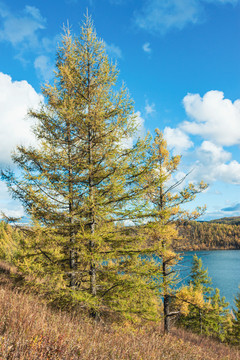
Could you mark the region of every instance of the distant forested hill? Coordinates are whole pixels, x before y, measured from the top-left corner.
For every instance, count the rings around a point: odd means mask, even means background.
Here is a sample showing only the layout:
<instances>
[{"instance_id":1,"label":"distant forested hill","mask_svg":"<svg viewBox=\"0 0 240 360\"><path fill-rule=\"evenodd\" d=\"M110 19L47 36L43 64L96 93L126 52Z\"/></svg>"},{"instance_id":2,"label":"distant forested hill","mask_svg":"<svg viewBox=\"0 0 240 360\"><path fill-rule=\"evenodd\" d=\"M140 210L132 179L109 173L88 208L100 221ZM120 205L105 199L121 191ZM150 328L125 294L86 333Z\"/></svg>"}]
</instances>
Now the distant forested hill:
<instances>
[{"instance_id":1,"label":"distant forested hill","mask_svg":"<svg viewBox=\"0 0 240 360\"><path fill-rule=\"evenodd\" d=\"M225 249L240 249L240 217L233 217L231 218L226 218L218 219L207 222L192 221L180 224L178 227L180 238L173 241L173 246L174 250L202 250ZM5 259L7 253L7 257L11 258L20 251L22 239L24 238L25 234L20 230L16 230L4 222L0 222L0 258ZM137 228L129 228L129 230L134 231L138 234Z\"/></svg>"},{"instance_id":2,"label":"distant forested hill","mask_svg":"<svg viewBox=\"0 0 240 360\"><path fill-rule=\"evenodd\" d=\"M209 221L211 222L209 223L219 223L223 224L236 225L240 225L240 217L226 217L222 218Z\"/></svg>"},{"instance_id":3,"label":"distant forested hill","mask_svg":"<svg viewBox=\"0 0 240 360\"><path fill-rule=\"evenodd\" d=\"M181 238L177 240L173 243L173 248L180 250L199 250L222 249L240 249L240 217L236 218L225 218L208 222L203 222L191 221L187 223L179 225L179 233Z\"/></svg>"}]
</instances>

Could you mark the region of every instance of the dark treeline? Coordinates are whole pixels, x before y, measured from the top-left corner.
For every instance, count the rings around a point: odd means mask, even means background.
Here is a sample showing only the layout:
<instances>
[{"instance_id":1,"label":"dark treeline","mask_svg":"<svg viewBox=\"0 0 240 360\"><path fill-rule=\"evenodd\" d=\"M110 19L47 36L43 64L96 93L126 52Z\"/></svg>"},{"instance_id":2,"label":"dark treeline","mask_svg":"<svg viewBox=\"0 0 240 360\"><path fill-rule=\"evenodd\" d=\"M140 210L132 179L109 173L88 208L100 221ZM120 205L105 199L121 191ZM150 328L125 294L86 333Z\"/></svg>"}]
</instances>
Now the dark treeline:
<instances>
[{"instance_id":1,"label":"dark treeline","mask_svg":"<svg viewBox=\"0 0 240 360\"><path fill-rule=\"evenodd\" d=\"M173 245L175 249L182 250L201 250L224 249L240 249L240 226L235 224L211 222L204 222L190 221L190 222L182 224L178 227L179 231L180 238L175 241Z\"/></svg>"},{"instance_id":2,"label":"dark treeline","mask_svg":"<svg viewBox=\"0 0 240 360\"><path fill-rule=\"evenodd\" d=\"M240 218L239 216L235 216L233 217L226 217L218 219L213 220L209 221L212 223L216 223L232 225L240 225Z\"/></svg>"},{"instance_id":3,"label":"dark treeline","mask_svg":"<svg viewBox=\"0 0 240 360\"><path fill-rule=\"evenodd\" d=\"M218 223L214 221L210 222L202 222L192 221L179 225L178 229L180 237L174 240L172 245L175 250L189 251L194 250L230 249L240 249L240 225L233 225L225 223ZM0 236L2 240L4 239L5 246L9 247L7 253L11 256L16 250L16 242L13 246L12 237L19 242L22 236L24 236L21 231L13 231L10 225L6 225L3 221L0 225ZM230 219L227 221L231 221L231 217Z\"/></svg>"}]
</instances>

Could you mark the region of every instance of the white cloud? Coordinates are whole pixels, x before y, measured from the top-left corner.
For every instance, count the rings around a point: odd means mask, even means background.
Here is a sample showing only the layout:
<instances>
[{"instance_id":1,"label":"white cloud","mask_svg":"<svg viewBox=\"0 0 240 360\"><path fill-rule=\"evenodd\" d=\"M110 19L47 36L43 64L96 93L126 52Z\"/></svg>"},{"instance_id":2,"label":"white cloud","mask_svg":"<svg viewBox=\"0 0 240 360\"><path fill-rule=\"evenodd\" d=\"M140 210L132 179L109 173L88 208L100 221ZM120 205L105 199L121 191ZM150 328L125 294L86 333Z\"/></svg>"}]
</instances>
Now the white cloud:
<instances>
[{"instance_id":1,"label":"white cloud","mask_svg":"<svg viewBox=\"0 0 240 360\"><path fill-rule=\"evenodd\" d=\"M164 1L160 0L151 0L145 2L145 5L141 12L138 13L135 19L136 25L140 28L148 31L151 33L159 33L163 34L171 28L181 29L188 23L194 23L198 22L199 14L201 11L201 6L197 0L168 0Z\"/></svg>"},{"instance_id":2,"label":"white cloud","mask_svg":"<svg viewBox=\"0 0 240 360\"><path fill-rule=\"evenodd\" d=\"M240 185L240 163L238 163L235 159L228 164L220 164L217 170L218 176L218 178L225 182L237 185Z\"/></svg>"},{"instance_id":3,"label":"white cloud","mask_svg":"<svg viewBox=\"0 0 240 360\"><path fill-rule=\"evenodd\" d=\"M0 112L1 116L0 123L0 164L6 165L11 163L11 153L16 147L18 145L22 144L27 145L31 143L35 143L35 139L31 131L32 121L30 120L26 120L27 111L29 107L37 107L42 98L32 87L27 81L12 81L11 77L0 72Z\"/></svg>"},{"instance_id":4,"label":"white cloud","mask_svg":"<svg viewBox=\"0 0 240 360\"><path fill-rule=\"evenodd\" d=\"M189 94L183 98L183 102L186 112L194 121L186 121L181 125L181 129L191 134L200 135L204 138L212 141L220 145L231 146L231 145L240 144L240 99L233 102L228 99L224 99L224 94L220 91L209 91L201 98L199 94Z\"/></svg>"},{"instance_id":5,"label":"white cloud","mask_svg":"<svg viewBox=\"0 0 240 360\"><path fill-rule=\"evenodd\" d=\"M25 65L29 63L34 63L35 68L39 77L43 78L44 81L48 80L52 77L50 73L53 68L50 58L55 51L57 43L60 39L59 35L50 38L42 36L42 32L46 26L46 19L41 14L38 8L34 6L27 6L21 11L17 13L13 13L5 6L0 2L0 21L2 24L0 27L0 41L9 42L14 48L16 56L15 57Z\"/></svg>"},{"instance_id":6,"label":"white cloud","mask_svg":"<svg viewBox=\"0 0 240 360\"><path fill-rule=\"evenodd\" d=\"M169 148L173 150L174 154L181 154L190 149L194 145L189 136L189 134L202 136L203 140L200 146L192 151L187 153L188 159L194 159L195 163L193 166L194 170L190 175L190 180L195 181L203 180L209 183L217 181L221 181L225 183L240 185L240 163L232 158L232 154L224 149L224 146L240 145L240 99L233 102L228 99L224 99L224 94L219 91L209 91L201 98L199 94L189 94L183 99L184 106L188 116L192 118L192 121L186 121L182 123L175 129L168 127L164 128L164 136L167 141Z\"/></svg>"},{"instance_id":7,"label":"white cloud","mask_svg":"<svg viewBox=\"0 0 240 360\"><path fill-rule=\"evenodd\" d=\"M155 104L153 103L149 104L147 100L145 104L145 109L146 115L150 115L154 113L156 111L155 108Z\"/></svg>"},{"instance_id":8,"label":"white cloud","mask_svg":"<svg viewBox=\"0 0 240 360\"><path fill-rule=\"evenodd\" d=\"M144 52L149 53L149 55L152 51L151 46L150 48L150 43L148 42L146 43L144 43L142 47Z\"/></svg>"},{"instance_id":9,"label":"white cloud","mask_svg":"<svg viewBox=\"0 0 240 360\"><path fill-rule=\"evenodd\" d=\"M0 41L9 41L13 46L20 45L38 47L38 40L37 31L45 28L45 24L46 20L41 16L40 11L36 7L32 6L25 6L24 10L19 14L15 15L10 13L6 8L0 12L0 16L2 17L2 26L0 30Z\"/></svg>"},{"instance_id":10,"label":"white cloud","mask_svg":"<svg viewBox=\"0 0 240 360\"><path fill-rule=\"evenodd\" d=\"M112 44L108 44L105 42L104 42L106 50L110 56L118 58L122 58L123 56L122 57L122 52L120 48L120 47L116 46L118 45Z\"/></svg>"},{"instance_id":11,"label":"white cloud","mask_svg":"<svg viewBox=\"0 0 240 360\"><path fill-rule=\"evenodd\" d=\"M44 99L38 94L37 94L30 84L26 81L13 81L10 76L7 75L0 72L0 112L1 116L0 121L0 166L3 168L7 166L12 165L11 160L11 152L15 149L17 145L23 144L27 146L30 144L35 144L36 142L31 130L33 123L30 119L26 120L27 111L29 107L33 108L38 106L39 102ZM2 211L9 216L19 217L24 215L23 209L20 203L16 200L12 200L7 191L6 184L0 180L0 211Z\"/></svg>"},{"instance_id":12,"label":"white cloud","mask_svg":"<svg viewBox=\"0 0 240 360\"><path fill-rule=\"evenodd\" d=\"M41 23L41 22L45 22L45 20L42 16L39 9L33 6L26 5L25 8L25 10L26 14L30 14L32 17L33 18L37 20Z\"/></svg>"},{"instance_id":13,"label":"white cloud","mask_svg":"<svg viewBox=\"0 0 240 360\"><path fill-rule=\"evenodd\" d=\"M216 164L222 163L230 160L231 158L231 153L230 153L226 151L220 146L218 146L213 143L209 141L203 141L199 149L198 148L198 153L201 158L203 163L205 163L203 162L209 163L210 161Z\"/></svg>"},{"instance_id":14,"label":"white cloud","mask_svg":"<svg viewBox=\"0 0 240 360\"><path fill-rule=\"evenodd\" d=\"M173 150L174 155L181 154L193 146L193 142L189 139L188 135L181 130L182 129L176 128L176 129L168 127L165 127L164 132L164 138L166 139L169 149Z\"/></svg>"},{"instance_id":15,"label":"white cloud","mask_svg":"<svg viewBox=\"0 0 240 360\"><path fill-rule=\"evenodd\" d=\"M50 58L49 57L44 55L41 55L37 57L34 62L34 66L40 78L42 78L46 81L47 81L53 78L54 74L54 66L51 62Z\"/></svg>"},{"instance_id":16,"label":"white cloud","mask_svg":"<svg viewBox=\"0 0 240 360\"><path fill-rule=\"evenodd\" d=\"M173 28L180 30L184 28L187 24L195 24L203 20L205 3L209 2L217 4L220 3L220 4L229 3L235 4L238 0L145 0L143 6L142 10L138 11L135 15L135 23L138 27L147 31L151 33L157 33L164 34L168 31Z\"/></svg>"},{"instance_id":17,"label":"white cloud","mask_svg":"<svg viewBox=\"0 0 240 360\"><path fill-rule=\"evenodd\" d=\"M218 146L213 143L209 141L204 141L198 149L197 148L196 154L198 159L195 165L195 168L193 174L194 178L201 179L209 183L216 181L222 181L226 183L232 184L236 184L240 185L240 163L234 160L230 161L232 156L230 152L225 151L221 146Z\"/></svg>"}]
</instances>

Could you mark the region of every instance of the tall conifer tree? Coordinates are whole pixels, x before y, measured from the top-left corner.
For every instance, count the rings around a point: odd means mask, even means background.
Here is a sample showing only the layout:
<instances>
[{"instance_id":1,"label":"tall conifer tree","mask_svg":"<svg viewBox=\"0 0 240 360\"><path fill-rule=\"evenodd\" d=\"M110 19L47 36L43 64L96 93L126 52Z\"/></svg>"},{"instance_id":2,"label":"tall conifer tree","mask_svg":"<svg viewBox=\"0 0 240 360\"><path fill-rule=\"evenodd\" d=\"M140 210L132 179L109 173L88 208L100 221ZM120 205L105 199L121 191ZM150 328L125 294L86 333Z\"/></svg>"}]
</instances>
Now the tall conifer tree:
<instances>
[{"instance_id":1,"label":"tall conifer tree","mask_svg":"<svg viewBox=\"0 0 240 360\"><path fill-rule=\"evenodd\" d=\"M177 275L174 267L181 257L173 251L171 245L172 240L178 237L176 226L176 221L187 220L194 218L198 218L204 209L199 208L191 213L180 208L180 206L195 199L196 194L204 190L207 186L202 182L197 185L191 184L178 191L178 187L185 179L185 177L176 182L173 174L177 171L181 158L180 156L171 156L167 148L167 143L161 131L156 129L156 134L151 149L151 154L152 170L148 177L151 184L148 193L148 198L152 205L152 219L149 223L152 236L159 245L156 254L160 257L162 265L162 291L164 319L164 330L167 334L170 330L170 320L177 312L171 310L171 299L175 297L176 291L175 285L177 281Z\"/></svg>"},{"instance_id":2,"label":"tall conifer tree","mask_svg":"<svg viewBox=\"0 0 240 360\"><path fill-rule=\"evenodd\" d=\"M131 227L123 227L124 221L142 219L144 208L143 195L148 185L144 182L144 178L149 169L146 151L148 144L148 139L136 141L131 147L127 145L134 136L136 129L136 124L132 102L124 86L116 93L112 90L116 84L118 72L115 66L109 61L102 41L98 40L90 18L87 16L79 37L73 37L68 29L58 50L54 84L42 87L45 101L40 110L31 110L29 114L36 120L35 134L38 140L38 146L27 148L19 146L13 157L13 161L21 168L22 174L19 179L10 171L5 171L2 175L14 197L21 200L27 212L38 225L30 247L32 265L42 264L42 273L56 274L57 278L63 279L63 286L67 286L68 281L76 297L91 308L96 315L96 308L110 307L121 312L139 314L154 317L157 313L158 304L155 286L149 280L153 271L157 277L158 270L153 261L147 261L141 254L151 253L151 249L144 241L144 237L138 236L133 239Z\"/></svg>"}]
</instances>

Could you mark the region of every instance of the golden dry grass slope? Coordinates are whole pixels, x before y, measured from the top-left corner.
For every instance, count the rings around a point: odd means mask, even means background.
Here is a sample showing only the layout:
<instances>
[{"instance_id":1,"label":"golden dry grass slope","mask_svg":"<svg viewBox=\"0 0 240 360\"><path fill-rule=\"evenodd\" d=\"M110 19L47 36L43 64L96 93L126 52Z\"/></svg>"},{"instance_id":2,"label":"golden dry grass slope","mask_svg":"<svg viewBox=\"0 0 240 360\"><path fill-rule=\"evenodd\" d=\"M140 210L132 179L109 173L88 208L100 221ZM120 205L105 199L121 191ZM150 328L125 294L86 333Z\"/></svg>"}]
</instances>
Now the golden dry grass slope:
<instances>
[{"instance_id":1,"label":"golden dry grass slope","mask_svg":"<svg viewBox=\"0 0 240 360\"><path fill-rule=\"evenodd\" d=\"M240 356L238 349L229 347L206 338L195 335L179 329L174 329L171 335L163 336L161 325L152 325L134 329L128 323L120 326L113 323L93 322L79 314L64 312L49 307L44 301L33 295L22 292L11 279L11 270L3 262L0 266L0 360L32 360L36 359L51 360L59 359L66 360L128 360L195 360L226 359L239 360Z\"/></svg>"}]
</instances>

